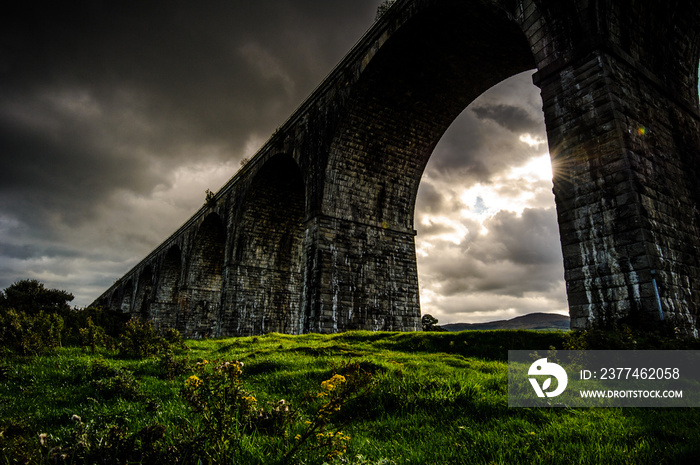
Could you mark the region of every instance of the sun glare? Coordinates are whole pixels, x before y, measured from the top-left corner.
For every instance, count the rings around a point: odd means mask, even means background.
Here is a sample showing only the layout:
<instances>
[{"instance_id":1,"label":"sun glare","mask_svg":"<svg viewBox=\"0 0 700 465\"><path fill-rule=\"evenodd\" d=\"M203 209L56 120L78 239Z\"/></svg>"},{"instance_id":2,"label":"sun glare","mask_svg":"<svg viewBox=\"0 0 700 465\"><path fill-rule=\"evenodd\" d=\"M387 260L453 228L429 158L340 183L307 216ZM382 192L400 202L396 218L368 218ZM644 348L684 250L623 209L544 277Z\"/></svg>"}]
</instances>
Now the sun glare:
<instances>
[{"instance_id":1,"label":"sun glare","mask_svg":"<svg viewBox=\"0 0 700 465\"><path fill-rule=\"evenodd\" d=\"M553 176L550 157L548 153L545 153L539 156L531 158L527 163L518 167L511 168L510 172L506 176L507 179L526 179L532 181L551 181Z\"/></svg>"}]
</instances>

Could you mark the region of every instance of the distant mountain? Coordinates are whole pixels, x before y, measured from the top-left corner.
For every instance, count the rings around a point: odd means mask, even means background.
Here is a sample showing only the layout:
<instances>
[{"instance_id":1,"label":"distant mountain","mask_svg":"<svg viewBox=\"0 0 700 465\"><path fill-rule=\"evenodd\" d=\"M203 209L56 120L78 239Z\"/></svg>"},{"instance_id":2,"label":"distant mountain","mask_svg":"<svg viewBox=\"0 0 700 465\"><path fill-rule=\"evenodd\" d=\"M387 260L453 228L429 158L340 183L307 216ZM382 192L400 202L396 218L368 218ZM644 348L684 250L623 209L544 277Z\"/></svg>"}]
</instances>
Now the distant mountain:
<instances>
[{"instance_id":1,"label":"distant mountain","mask_svg":"<svg viewBox=\"0 0 700 465\"><path fill-rule=\"evenodd\" d=\"M570 330L570 320L568 316L558 314L546 313L533 313L527 315L521 316L508 320L501 320L483 323L458 323L439 325L441 327L450 331L477 330L517 329L540 330Z\"/></svg>"}]
</instances>

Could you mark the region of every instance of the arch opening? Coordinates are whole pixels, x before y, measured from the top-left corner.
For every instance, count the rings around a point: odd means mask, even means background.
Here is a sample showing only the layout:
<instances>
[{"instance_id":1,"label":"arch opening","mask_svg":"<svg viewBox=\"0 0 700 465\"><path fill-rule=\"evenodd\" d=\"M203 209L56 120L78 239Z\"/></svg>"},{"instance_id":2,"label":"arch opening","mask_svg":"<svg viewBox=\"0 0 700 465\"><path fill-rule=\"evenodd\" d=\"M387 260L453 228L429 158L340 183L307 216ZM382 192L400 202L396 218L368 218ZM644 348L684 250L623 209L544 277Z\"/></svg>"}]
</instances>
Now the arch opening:
<instances>
[{"instance_id":1,"label":"arch opening","mask_svg":"<svg viewBox=\"0 0 700 465\"><path fill-rule=\"evenodd\" d=\"M532 70L505 79L485 92L470 104L446 131L430 157L419 186L415 208L416 254L422 313L436 316L440 323L475 323L509 319L529 313L568 313L562 254L553 192L552 171L539 89L532 84Z\"/></svg>"},{"instance_id":2,"label":"arch opening","mask_svg":"<svg viewBox=\"0 0 700 465\"><path fill-rule=\"evenodd\" d=\"M149 265L142 271L139 277L137 285L134 307L134 313L139 315L142 319L149 319L150 307L152 298L153 280L153 274L152 267Z\"/></svg>"},{"instance_id":3,"label":"arch opening","mask_svg":"<svg viewBox=\"0 0 700 465\"><path fill-rule=\"evenodd\" d=\"M130 279L125 285L122 292L122 297L120 307L121 312L126 313L130 313L132 309L133 285L133 281L134 280Z\"/></svg>"},{"instance_id":4,"label":"arch opening","mask_svg":"<svg viewBox=\"0 0 700 465\"><path fill-rule=\"evenodd\" d=\"M175 245L168 250L161 264L153 302L151 306L150 317L155 327L177 327L178 301L182 263L182 254L179 246Z\"/></svg>"},{"instance_id":5,"label":"arch opening","mask_svg":"<svg viewBox=\"0 0 700 465\"><path fill-rule=\"evenodd\" d=\"M228 307L234 312L230 324L231 334L261 334L269 332L299 333L304 325L299 316L302 293L302 262L304 237L305 189L301 171L292 157L280 153L268 160L253 179L245 198L236 234L232 262L235 269L234 300Z\"/></svg>"},{"instance_id":6,"label":"arch opening","mask_svg":"<svg viewBox=\"0 0 700 465\"><path fill-rule=\"evenodd\" d=\"M223 280L226 237L226 231L222 221L217 213L209 213L200 225L193 242L188 270L185 301L181 303L181 310L178 315L176 327L185 334L197 337L213 336L216 332L218 322Z\"/></svg>"}]
</instances>

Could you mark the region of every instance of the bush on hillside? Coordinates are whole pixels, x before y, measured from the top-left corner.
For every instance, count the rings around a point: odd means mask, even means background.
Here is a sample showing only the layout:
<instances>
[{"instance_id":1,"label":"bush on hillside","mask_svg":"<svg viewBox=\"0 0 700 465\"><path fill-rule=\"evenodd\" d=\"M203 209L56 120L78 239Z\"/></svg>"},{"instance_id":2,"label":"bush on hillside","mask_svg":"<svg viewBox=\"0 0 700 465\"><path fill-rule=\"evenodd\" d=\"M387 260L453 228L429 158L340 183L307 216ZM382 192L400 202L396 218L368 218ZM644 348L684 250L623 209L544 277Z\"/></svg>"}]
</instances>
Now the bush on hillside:
<instances>
[{"instance_id":1,"label":"bush on hillside","mask_svg":"<svg viewBox=\"0 0 700 465\"><path fill-rule=\"evenodd\" d=\"M55 313L47 314L43 312L32 314L12 309L2 309L0 313L0 348L9 351L22 355L33 355L45 353L61 345L61 332L63 328L63 319Z\"/></svg>"},{"instance_id":2,"label":"bush on hillside","mask_svg":"<svg viewBox=\"0 0 700 465\"><path fill-rule=\"evenodd\" d=\"M171 351L187 349L181 336L176 330L170 329L166 330L165 336L161 336L158 331L154 328L151 322L137 318L131 318L126 324L123 332L118 339L118 348L119 356L125 358L141 358L162 355Z\"/></svg>"}]
</instances>

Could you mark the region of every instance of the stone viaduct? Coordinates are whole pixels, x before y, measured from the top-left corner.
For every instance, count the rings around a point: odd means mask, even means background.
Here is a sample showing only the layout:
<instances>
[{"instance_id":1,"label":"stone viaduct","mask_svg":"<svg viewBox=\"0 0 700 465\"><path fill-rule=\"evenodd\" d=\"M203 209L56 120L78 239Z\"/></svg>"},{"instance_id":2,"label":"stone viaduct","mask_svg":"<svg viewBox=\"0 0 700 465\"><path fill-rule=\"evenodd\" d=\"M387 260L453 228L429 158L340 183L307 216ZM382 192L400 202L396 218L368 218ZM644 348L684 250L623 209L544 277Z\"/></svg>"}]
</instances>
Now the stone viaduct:
<instances>
[{"instance_id":1,"label":"stone viaduct","mask_svg":"<svg viewBox=\"0 0 700 465\"><path fill-rule=\"evenodd\" d=\"M415 199L422 173L436 143L457 115L486 89L516 73L537 68L534 80L541 92L554 175L554 187L572 328L604 327L619 321L639 326L670 325L685 334L697 334L697 317L700 304L700 176L700 115L697 89L700 54L700 1L683 0L398 0L377 20L341 62L244 167L187 222L94 302L100 305L149 318L161 326L174 327L191 337L340 331L352 329L416 331L421 326L413 225Z\"/></svg>"}]
</instances>

